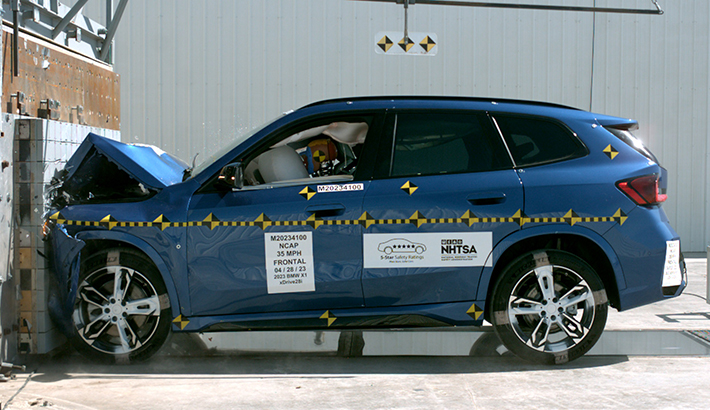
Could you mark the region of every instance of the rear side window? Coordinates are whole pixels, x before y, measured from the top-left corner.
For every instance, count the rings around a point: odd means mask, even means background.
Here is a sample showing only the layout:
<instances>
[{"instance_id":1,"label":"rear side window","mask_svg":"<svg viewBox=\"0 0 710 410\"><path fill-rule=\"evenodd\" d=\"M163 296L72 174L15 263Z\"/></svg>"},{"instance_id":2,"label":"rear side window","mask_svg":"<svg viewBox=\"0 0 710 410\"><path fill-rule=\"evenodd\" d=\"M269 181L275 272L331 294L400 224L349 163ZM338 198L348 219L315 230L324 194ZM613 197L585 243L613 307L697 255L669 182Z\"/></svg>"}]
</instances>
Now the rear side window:
<instances>
[{"instance_id":1,"label":"rear side window","mask_svg":"<svg viewBox=\"0 0 710 410\"><path fill-rule=\"evenodd\" d=\"M652 152L646 148L644 144L628 130L614 128L612 127L606 127L605 129L614 135L628 145L633 148L640 153L650 160L658 164L660 164L658 160Z\"/></svg>"},{"instance_id":2,"label":"rear side window","mask_svg":"<svg viewBox=\"0 0 710 410\"><path fill-rule=\"evenodd\" d=\"M489 120L484 114L466 113L400 113L397 117L393 155L390 176L434 175L451 173L491 171L511 167L504 145L498 136L494 133Z\"/></svg>"},{"instance_id":3,"label":"rear side window","mask_svg":"<svg viewBox=\"0 0 710 410\"><path fill-rule=\"evenodd\" d=\"M495 119L507 143L517 167L538 165L584 156L589 152L581 142L570 130L558 123L545 119L526 117L500 116L496 115Z\"/></svg>"}]
</instances>

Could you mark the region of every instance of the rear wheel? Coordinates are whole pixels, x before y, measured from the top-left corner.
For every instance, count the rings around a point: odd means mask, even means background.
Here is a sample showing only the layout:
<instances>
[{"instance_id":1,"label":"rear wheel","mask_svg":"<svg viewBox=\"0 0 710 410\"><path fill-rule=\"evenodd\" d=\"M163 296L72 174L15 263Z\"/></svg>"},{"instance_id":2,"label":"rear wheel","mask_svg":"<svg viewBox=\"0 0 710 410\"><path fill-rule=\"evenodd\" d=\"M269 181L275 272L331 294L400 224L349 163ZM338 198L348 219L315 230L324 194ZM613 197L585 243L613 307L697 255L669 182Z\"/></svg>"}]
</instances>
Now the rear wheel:
<instances>
[{"instance_id":1,"label":"rear wheel","mask_svg":"<svg viewBox=\"0 0 710 410\"><path fill-rule=\"evenodd\" d=\"M597 274L586 262L572 254L556 250L544 250L529 253L511 263L502 274L494 289L491 307L494 330L506 347L521 358L542 364L561 364L580 357L592 348L603 331L607 319L608 302L603 285Z\"/></svg>"},{"instance_id":2,"label":"rear wheel","mask_svg":"<svg viewBox=\"0 0 710 410\"><path fill-rule=\"evenodd\" d=\"M90 256L83 262L72 319L76 329L73 344L80 353L96 359L122 363L144 360L154 354L163 344L169 332L170 326L170 310L165 286L157 269L149 258L138 252L127 249L116 248L99 252Z\"/></svg>"}]
</instances>

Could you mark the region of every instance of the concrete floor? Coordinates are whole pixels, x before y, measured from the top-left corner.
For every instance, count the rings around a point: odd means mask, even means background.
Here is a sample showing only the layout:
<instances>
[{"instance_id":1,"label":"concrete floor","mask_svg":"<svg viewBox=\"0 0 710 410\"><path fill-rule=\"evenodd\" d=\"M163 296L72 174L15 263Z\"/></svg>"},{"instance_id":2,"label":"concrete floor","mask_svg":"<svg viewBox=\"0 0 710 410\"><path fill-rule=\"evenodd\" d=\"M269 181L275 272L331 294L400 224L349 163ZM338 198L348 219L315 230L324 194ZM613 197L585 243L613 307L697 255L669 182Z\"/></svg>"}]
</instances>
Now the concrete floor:
<instances>
[{"instance_id":1,"label":"concrete floor","mask_svg":"<svg viewBox=\"0 0 710 410\"><path fill-rule=\"evenodd\" d=\"M311 409L508 409L620 409L708 408L710 401L710 344L688 334L688 330L710 330L710 306L706 302L706 263L704 259L688 260L690 284L682 297L625 312L611 312L604 336L587 356L560 367L536 366L507 355L491 357L468 357L467 351L480 332L448 331L365 332L365 358L336 358L337 332L325 333L319 341L315 332L301 332L291 335L279 332L266 333L204 334L200 340L213 349L211 355L190 351L188 340L176 336L156 358L147 363L128 366L105 366L93 364L74 354L31 360L26 372L19 372L15 380L0 384L1 409L34 409L42 406L57 409L200 409L204 408Z\"/></svg>"}]
</instances>

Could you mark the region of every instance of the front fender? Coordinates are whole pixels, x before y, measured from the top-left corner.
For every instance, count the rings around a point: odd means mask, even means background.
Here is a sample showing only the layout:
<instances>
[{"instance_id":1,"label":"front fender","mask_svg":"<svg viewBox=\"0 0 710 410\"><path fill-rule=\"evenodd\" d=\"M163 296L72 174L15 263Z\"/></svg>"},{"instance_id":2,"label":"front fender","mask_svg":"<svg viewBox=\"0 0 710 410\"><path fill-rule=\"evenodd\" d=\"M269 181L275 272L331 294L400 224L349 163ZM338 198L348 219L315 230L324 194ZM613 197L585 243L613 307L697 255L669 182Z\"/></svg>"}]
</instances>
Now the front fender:
<instances>
[{"instance_id":1,"label":"front fender","mask_svg":"<svg viewBox=\"0 0 710 410\"><path fill-rule=\"evenodd\" d=\"M68 234L64 227L60 225L56 225L51 228L49 239L51 245L48 250L50 269L55 275L50 280L50 285L47 305L49 314L58 329L67 337L72 337L75 330L71 318L77 291L80 266L80 254L86 243Z\"/></svg>"},{"instance_id":2,"label":"front fender","mask_svg":"<svg viewBox=\"0 0 710 410\"><path fill-rule=\"evenodd\" d=\"M172 317L177 317L184 308L180 303L180 298L172 275L165 262L158 252L153 247L143 240L127 233L102 230L90 230L77 233L76 238L84 242L91 241L112 241L126 243L131 245L146 254L152 261L159 271L166 286L171 306L171 311ZM187 302L186 296L182 299Z\"/></svg>"},{"instance_id":3,"label":"front fender","mask_svg":"<svg viewBox=\"0 0 710 410\"><path fill-rule=\"evenodd\" d=\"M555 225L542 225L523 229L515 232L509 235L496 244L487 259L486 264L492 261L493 269L484 269L479 282L477 300L483 300L487 299L489 287L493 279L494 272L500 272L505 266L496 266L502 255L514 245L523 241L553 235L575 236L587 239L596 244L606 256L612 269L617 289L620 291L626 288L626 283L623 275L623 271L618 257L607 241L600 235L594 231L581 226Z\"/></svg>"}]
</instances>

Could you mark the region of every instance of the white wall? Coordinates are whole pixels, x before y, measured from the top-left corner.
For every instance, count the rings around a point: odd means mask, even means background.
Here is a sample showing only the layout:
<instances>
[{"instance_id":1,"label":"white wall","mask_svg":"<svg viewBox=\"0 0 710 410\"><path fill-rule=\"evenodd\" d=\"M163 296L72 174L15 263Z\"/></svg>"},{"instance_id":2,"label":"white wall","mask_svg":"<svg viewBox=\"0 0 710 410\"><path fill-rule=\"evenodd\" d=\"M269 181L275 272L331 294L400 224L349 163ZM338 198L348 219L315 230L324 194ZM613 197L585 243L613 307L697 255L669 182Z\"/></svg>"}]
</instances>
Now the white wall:
<instances>
[{"instance_id":1,"label":"white wall","mask_svg":"<svg viewBox=\"0 0 710 410\"><path fill-rule=\"evenodd\" d=\"M203 158L227 141L281 113L320 99L361 95L414 94L485 96L545 100L603 113L638 119L642 128L637 132L670 172L669 199L664 207L673 225L682 236L684 251L704 251L710 239L708 193L708 72L710 9L707 0L659 1L666 12L663 16L601 14L415 5L409 8L409 31L436 32L440 49L435 57L392 56L375 54L375 33L403 29L404 22L402 5L336 0L204 0L130 0L116 38L115 69L122 77L122 132L124 141L152 143L189 161L198 151ZM577 0L574 5L637 8L653 8L650 0ZM89 2L85 13L104 23L102 2ZM541 0L542 4L573 4L565 1Z\"/></svg>"}]
</instances>

